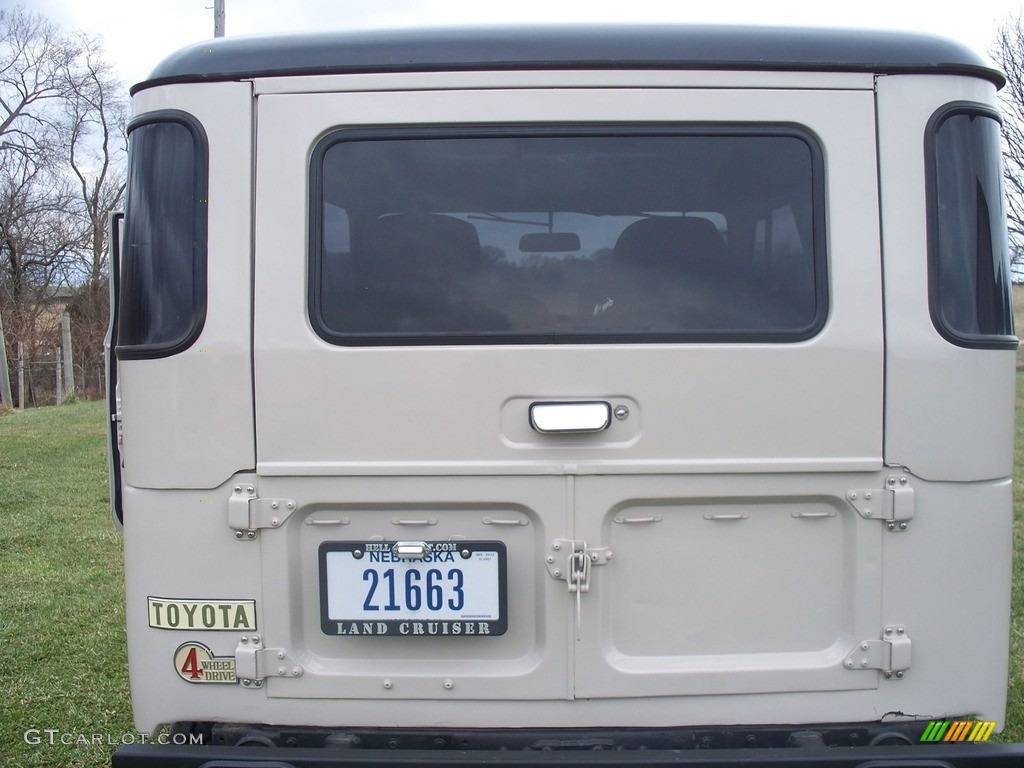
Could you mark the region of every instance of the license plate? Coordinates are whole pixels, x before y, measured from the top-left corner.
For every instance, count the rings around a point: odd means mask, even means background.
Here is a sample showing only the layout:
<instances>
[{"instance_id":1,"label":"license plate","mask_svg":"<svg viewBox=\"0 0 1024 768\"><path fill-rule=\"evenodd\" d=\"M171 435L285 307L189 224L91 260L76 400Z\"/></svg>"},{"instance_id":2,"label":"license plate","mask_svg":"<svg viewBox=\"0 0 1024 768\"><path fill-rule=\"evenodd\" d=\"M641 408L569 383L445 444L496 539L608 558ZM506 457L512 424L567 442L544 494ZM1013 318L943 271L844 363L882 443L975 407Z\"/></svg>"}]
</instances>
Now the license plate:
<instances>
[{"instance_id":1,"label":"license plate","mask_svg":"<svg viewBox=\"0 0 1024 768\"><path fill-rule=\"evenodd\" d=\"M494 636L504 634L507 628L506 601L506 547L500 542L435 541L430 542L323 542L319 548L321 630L327 635L430 637Z\"/></svg>"}]
</instances>

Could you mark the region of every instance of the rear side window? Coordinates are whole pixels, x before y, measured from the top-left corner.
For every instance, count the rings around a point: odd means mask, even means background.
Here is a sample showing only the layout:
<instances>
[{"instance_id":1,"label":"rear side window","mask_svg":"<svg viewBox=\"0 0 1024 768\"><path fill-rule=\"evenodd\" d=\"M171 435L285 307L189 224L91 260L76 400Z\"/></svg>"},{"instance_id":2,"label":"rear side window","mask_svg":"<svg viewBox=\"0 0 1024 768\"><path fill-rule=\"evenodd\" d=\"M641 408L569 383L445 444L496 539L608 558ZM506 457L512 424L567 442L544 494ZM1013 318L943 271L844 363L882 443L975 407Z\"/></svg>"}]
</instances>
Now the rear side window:
<instances>
[{"instance_id":1,"label":"rear side window","mask_svg":"<svg viewBox=\"0 0 1024 768\"><path fill-rule=\"evenodd\" d=\"M1005 205L1003 191L999 118L987 110L969 105L951 105L938 112L931 120L926 148L929 174L929 217L930 303L933 322L941 334L951 342L961 346L986 348L1015 347Z\"/></svg>"},{"instance_id":2,"label":"rear side window","mask_svg":"<svg viewBox=\"0 0 1024 768\"><path fill-rule=\"evenodd\" d=\"M664 129L421 130L387 132L339 131L321 141L311 159L310 320L323 338L337 344L590 343L682 341L797 341L816 334L827 312L823 223L823 173L820 149L807 133L788 127L718 127Z\"/></svg>"},{"instance_id":3,"label":"rear side window","mask_svg":"<svg viewBox=\"0 0 1024 768\"><path fill-rule=\"evenodd\" d=\"M199 336L205 316L206 296L207 185L207 146L204 131L194 119L184 113L167 111L144 116L129 126L129 165L123 245L117 355L122 358L163 357L187 348Z\"/></svg>"}]
</instances>

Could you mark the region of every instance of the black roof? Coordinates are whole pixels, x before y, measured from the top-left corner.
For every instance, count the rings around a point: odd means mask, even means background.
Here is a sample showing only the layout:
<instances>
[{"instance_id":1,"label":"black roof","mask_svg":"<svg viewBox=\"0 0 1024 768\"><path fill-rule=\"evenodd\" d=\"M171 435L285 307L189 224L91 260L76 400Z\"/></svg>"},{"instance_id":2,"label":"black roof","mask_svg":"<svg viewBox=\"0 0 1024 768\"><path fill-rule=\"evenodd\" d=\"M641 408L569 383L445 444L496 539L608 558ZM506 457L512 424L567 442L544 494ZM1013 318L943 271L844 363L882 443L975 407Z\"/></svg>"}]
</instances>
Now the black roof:
<instances>
[{"instance_id":1,"label":"black roof","mask_svg":"<svg viewBox=\"0 0 1024 768\"><path fill-rule=\"evenodd\" d=\"M172 55L156 67L149 79L135 86L131 92L166 83L217 81L289 75L530 69L703 69L967 74L983 78L1001 87L1006 79L969 48L945 39L909 33L832 29L691 25L595 26L561 26L465 27L313 33L223 38L195 44Z\"/></svg>"}]
</instances>

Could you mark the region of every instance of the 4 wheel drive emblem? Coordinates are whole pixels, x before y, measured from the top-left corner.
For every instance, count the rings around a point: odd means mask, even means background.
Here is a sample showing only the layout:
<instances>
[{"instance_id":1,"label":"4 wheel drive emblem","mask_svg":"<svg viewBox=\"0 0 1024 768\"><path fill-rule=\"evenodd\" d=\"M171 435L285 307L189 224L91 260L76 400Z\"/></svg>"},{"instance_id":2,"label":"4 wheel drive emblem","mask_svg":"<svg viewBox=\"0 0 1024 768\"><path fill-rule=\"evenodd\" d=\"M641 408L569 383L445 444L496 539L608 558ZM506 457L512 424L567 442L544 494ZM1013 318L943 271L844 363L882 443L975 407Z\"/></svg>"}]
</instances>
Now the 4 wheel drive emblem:
<instances>
[{"instance_id":1,"label":"4 wheel drive emblem","mask_svg":"<svg viewBox=\"0 0 1024 768\"><path fill-rule=\"evenodd\" d=\"M204 644L196 642L186 642L179 646L174 653L174 666L178 676L187 682L197 684L237 684L236 661L234 656L215 656L210 648Z\"/></svg>"}]
</instances>

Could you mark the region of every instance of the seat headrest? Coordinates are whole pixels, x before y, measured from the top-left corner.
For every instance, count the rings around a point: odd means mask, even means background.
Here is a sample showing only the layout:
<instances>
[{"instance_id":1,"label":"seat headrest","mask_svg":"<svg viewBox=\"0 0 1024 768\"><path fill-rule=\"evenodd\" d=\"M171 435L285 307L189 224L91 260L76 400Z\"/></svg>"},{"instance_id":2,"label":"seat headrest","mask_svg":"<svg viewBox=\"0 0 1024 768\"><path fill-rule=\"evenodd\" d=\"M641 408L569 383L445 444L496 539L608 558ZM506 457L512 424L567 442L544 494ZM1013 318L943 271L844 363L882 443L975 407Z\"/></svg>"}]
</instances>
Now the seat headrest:
<instances>
[{"instance_id":1,"label":"seat headrest","mask_svg":"<svg viewBox=\"0 0 1024 768\"><path fill-rule=\"evenodd\" d=\"M721 235L712 222L706 218L686 216L653 216L633 222L621 233L614 248L613 257L617 265L663 270L671 273L701 271L722 266L725 256L725 245Z\"/></svg>"},{"instance_id":2,"label":"seat headrest","mask_svg":"<svg viewBox=\"0 0 1024 768\"><path fill-rule=\"evenodd\" d=\"M476 228L468 222L447 215L414 213L388 215L375 220L359 241L359 255L364 274L371 280L398 281L427 279L442 280L453 277L462 277L479 270L481 258L480 242Z\"/></svg>"}]
</instances>

